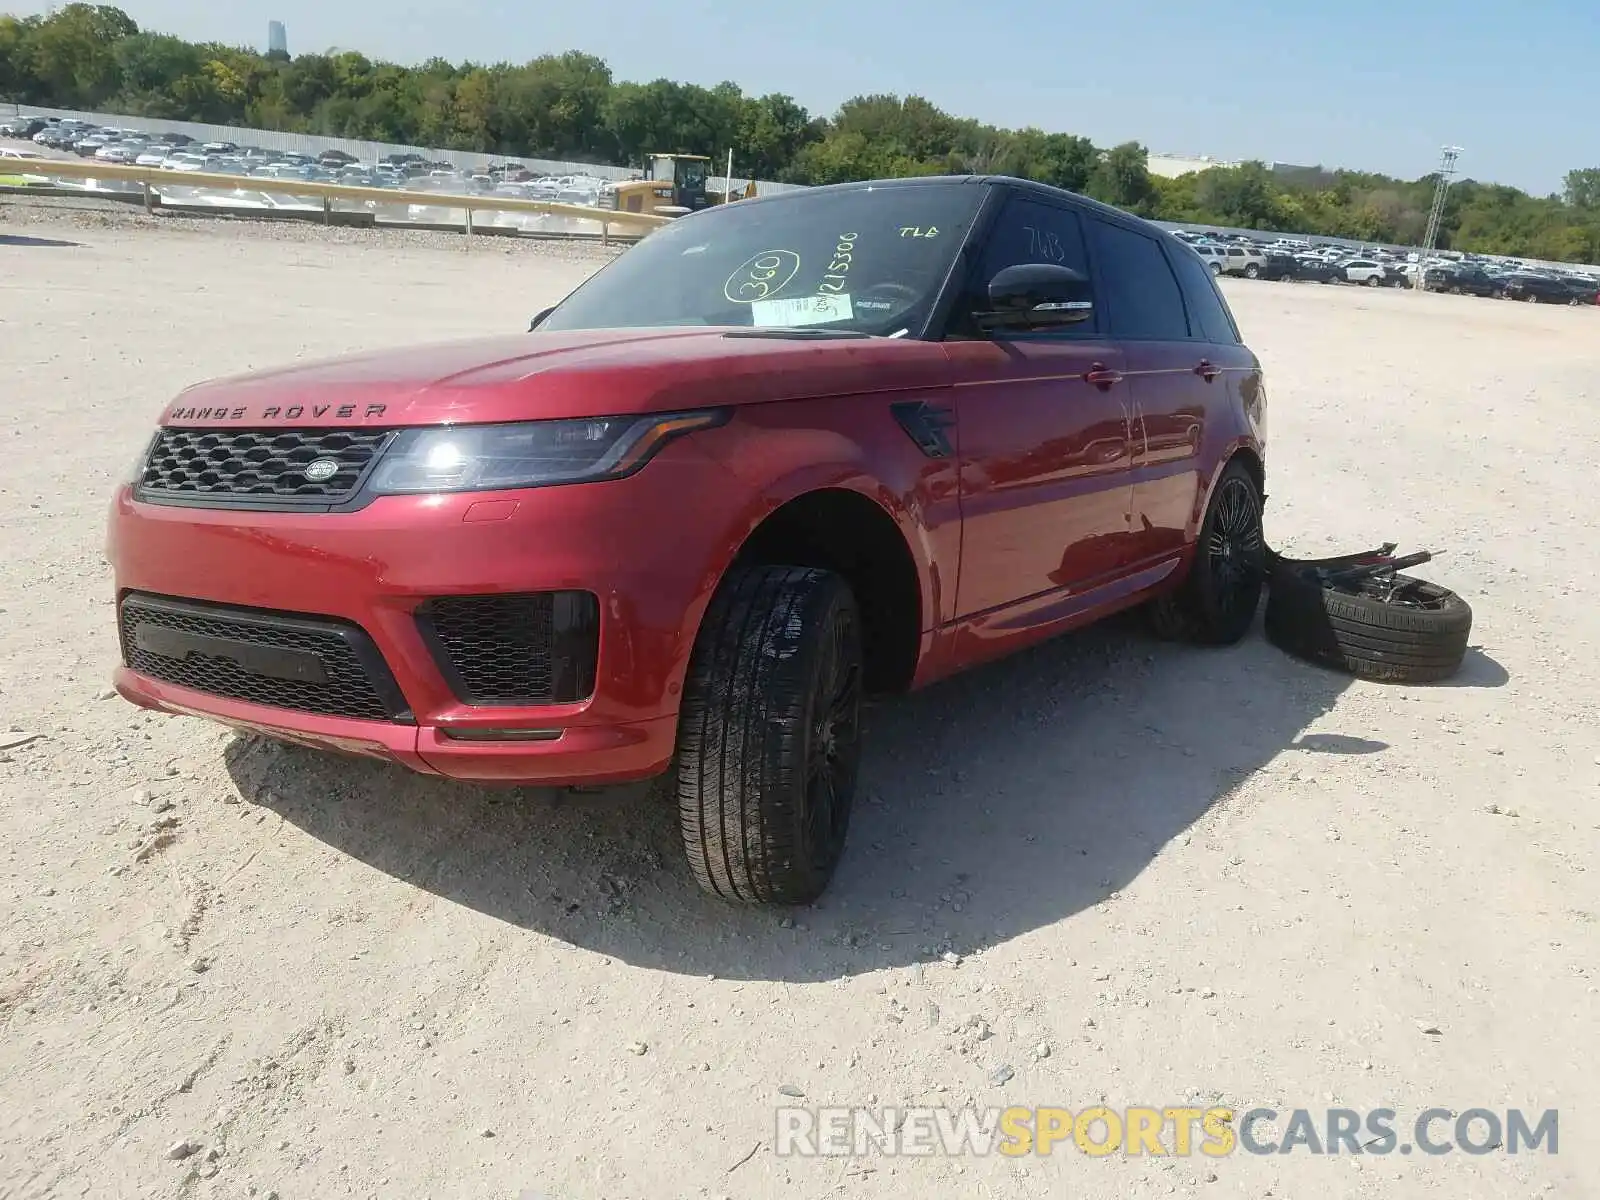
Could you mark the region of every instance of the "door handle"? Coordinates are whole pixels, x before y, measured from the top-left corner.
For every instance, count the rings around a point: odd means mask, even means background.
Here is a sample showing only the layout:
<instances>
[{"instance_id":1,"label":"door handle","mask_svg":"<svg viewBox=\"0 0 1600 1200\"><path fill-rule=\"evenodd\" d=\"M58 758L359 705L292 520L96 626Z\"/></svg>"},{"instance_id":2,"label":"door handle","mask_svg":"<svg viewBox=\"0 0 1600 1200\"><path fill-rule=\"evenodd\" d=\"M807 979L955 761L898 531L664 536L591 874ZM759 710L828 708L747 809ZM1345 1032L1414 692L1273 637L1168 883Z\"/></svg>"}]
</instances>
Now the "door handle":
<instances>
[{"instance_id":1,"label":"door handle","mask_svg":"<svg viewBox=\"0 0 1600 1200\"><path fill-rule=\"evenodd\" d=\"M1202 359L1198 365L1194 368L1194 372L1209 382L1221 374L1222 369L1206 359Z\"/></svg>"},{"instance_id":2,"label":"door handle","mask_svg":"<svg viewBox=\"0 0 1600 1200\"><path fill-rule=\"evenodd\" d=\"M1124 377L1121 372L1107 368L1104 363L1093 363L1091 369L1084 373L1083 377L1086 382L1105 389L1121 381Z\"/></svg>"}]
</instances>

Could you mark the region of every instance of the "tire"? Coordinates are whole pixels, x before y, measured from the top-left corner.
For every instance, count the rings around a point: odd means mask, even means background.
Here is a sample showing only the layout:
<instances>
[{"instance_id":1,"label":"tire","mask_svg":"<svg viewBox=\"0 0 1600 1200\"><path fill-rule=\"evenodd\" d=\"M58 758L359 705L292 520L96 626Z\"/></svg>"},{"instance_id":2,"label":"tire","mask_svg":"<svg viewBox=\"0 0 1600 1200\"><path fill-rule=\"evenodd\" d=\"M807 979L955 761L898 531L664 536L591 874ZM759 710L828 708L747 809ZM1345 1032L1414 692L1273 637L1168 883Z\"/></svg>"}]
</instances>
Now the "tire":
<instances>
[{"instance_id":1,"label":"tire","mask_svg":"<svg viewBox=\"0 0 1600 1200\"><path fill-rule=\"evenodd\" d=\"M1215 262L1211 262L1207 264L1209 269L1214 276L1220 276L1222 272L1221 265Z\"/></svg>"},{"instance_id":2,"label":"tire","mask_svg":"<svg viewBox=\"0 0 1600 1200\"><path fill-rule=\"evenodd\" d=\"M1403 683L1435 682L1454 675L1464 659L1472 622L1471 606L1450 590L1406 575L1397 576L1426 607L1390 603L1376 597L1323 588L1316 578L1306 573L1307 567L1346 565L1341 559L1304 562L1276 559L1269 574L1265 632L1268 640L1289 654L1369 680Z\"/></svg>"},{"instance_id":3,"label":"tire","mask_svg":"<svg viewBox=\"0 0 1600 1200\"><path fill-rule=\"evenodd\" d=\"M1375 287L1379 286L1380 282L1379 278L1375 276L1369 276L1365 281L1365 285L1371 287Z\"/></svg>"},{"instance_id":4,"label":"tire","mask_svg":"<svg viewBox=\"0 0 1600 1200\"><path fill-rule=\"evenodd\" d=\"M1188 575L1177 589L1152 601L1148 610L1153 629L1159 637L1216 645L1232 645L1244 637L1253 622L1266 576L1266 554L1262 520L1262 496L1253 474L1237 459L1231 460L1219 479L1203 520Z\"/></svg>"},{"instance_id":5,"label":"tire","mask_svg":"<svg viewBox=\"0 0 1600 1200\"><path fill-rule=\"evenodd\" d=\"M1523 298L1528 303L1538 303L1539 299L1536 293L1530 292Z\"/></svg>"},{"instance_id":6,"label":"tire","mask_svg":"<svg viewBox=\"0 0 1600 1200\"><path fill-rule=\"evenodd\" d=\"M1250 263L1245 266L1244 274L1247 278L1256 279L1260 277L1260 269L1255 263Z\"/></svg>"},{"instance_id":7,"label":"tire","mask_svg":"<svg viewBox=\"0 0 1600 1200\"><path fill-rule=\"evenodd\" d=\"M691 871L701 888L722 898L747 903L802 905L817 900L830 882L845 843L859 763L862 679L861 624L856 602L844 579L828 571L788 566L737 567L722 584L708 608L693 651L680 714L676 782L681 832Z\"/></svg>"}]
</instances>

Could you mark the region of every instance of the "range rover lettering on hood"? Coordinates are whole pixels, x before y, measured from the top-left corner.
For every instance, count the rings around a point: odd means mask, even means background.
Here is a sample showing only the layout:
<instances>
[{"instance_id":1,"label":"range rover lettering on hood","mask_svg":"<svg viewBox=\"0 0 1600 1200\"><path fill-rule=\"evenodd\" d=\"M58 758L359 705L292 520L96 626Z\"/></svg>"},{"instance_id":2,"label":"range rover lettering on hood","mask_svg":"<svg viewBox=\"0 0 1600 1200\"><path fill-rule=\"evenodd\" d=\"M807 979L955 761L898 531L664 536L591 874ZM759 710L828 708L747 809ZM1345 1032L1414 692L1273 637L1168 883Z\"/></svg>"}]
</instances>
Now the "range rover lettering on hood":
<instances>
[{"instance_id":1,"label":"range rover lettering on hood","mask_svg":"<svg viewBox=\"0 0 1600 1200\"><path fill-rule=\"evenodd\" d=\"M298 420L304 417L369 420L384 415L387 404L376 403L363 405L345 404L274 405L263 408L252 420ZM173 421L208 420L244 421L250 410L247 406L228 407L217 406L213 407L180 407L168 412L167 419Z\"/></svg>"}]
</instances>

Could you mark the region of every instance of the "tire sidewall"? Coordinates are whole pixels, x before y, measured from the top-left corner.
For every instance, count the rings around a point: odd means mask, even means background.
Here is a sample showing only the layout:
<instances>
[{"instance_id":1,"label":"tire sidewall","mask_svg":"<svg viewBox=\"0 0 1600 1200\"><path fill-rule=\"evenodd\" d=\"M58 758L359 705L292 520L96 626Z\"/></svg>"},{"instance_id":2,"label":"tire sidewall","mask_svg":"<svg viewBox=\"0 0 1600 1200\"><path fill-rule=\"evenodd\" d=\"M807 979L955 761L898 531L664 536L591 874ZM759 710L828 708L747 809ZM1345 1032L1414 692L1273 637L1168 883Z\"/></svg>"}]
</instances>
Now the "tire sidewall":
<instances>
[{"instance_id":1,"label":"tire sidewall","mask_svg":"<svg viewBox=\"0 0 1600 1200\"><path fill-rule=\"evenodd\" d=\"M1219 644L1230 644L1239 640L1248 632L1259 606L1259 585L1256 593L1258 602L1245 614L1227 614L1222 612L1207 546L1216 526L1221 498L1232 481L1241 480L1249 488L1259 546L1252 569L1260 584L1266 579L1266 557L1261 490L1251 472L1236 459L1228 464L1218 479L1201 525L1187 584L1191 600L1204 632L1204 640Z\"/></svg>"}]
</instances>

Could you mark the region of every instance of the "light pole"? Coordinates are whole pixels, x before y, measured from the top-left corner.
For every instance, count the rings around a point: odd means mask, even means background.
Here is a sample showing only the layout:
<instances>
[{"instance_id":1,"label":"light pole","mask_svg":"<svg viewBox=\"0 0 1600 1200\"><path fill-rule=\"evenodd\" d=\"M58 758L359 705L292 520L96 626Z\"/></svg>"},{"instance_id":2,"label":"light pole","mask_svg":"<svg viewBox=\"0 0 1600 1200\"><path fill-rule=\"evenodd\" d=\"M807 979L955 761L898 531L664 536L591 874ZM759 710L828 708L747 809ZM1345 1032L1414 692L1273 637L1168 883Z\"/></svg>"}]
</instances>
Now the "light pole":
<instances>
[{"instance_id":1,"label":"light pole","mask_svg":"<svg viewBox=\"0 0 1600 1200\"><path fill-rule=\"evenodd\" d=\"M1419 255L1415 283L1416 290L1425 290L1425 281L1428 259L1436 245L1447 193L1456 169L1456 163L1463 150L1457 146L1444 146L1442 152L1434 197L1427 223L1423 246Z\"/></svg>"}]
</instances>

